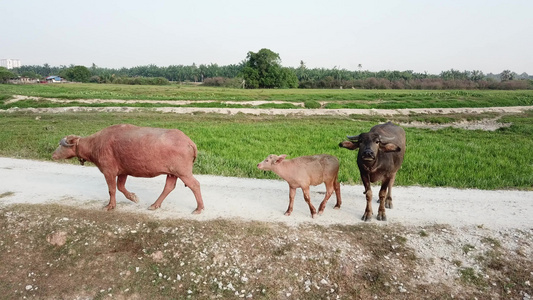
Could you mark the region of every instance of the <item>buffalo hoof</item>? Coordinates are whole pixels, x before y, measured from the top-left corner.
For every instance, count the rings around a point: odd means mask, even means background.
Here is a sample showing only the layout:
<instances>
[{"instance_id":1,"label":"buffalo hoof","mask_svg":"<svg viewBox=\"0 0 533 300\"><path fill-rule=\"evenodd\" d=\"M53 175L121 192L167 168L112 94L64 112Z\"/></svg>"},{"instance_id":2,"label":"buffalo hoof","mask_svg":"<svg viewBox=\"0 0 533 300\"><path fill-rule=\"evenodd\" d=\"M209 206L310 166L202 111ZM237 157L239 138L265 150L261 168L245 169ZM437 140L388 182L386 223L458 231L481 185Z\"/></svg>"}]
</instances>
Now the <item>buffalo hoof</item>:
<instances>
[{"instance_id":1,"label":"buffalo hoof","mask_svg":"<svg viewBox=\"0 0 533 300\"><path fill-rule=\"evenodd\" d=\"M109 205L106 206L102 209L105 211L111 211L115 209L115 206Z\"/></svg>"},{"instance_id":2,"label":"buffalo hoof","mask_svg":"<svg viewBox=\"0 0 533 300\"><path fill-rule=\"evenodd\" d=\"M128 196L128 199L135 203L138 203L139 201L139 199L135 193L131 193L130 196L129 198Z\"/></svg>"},{"instance_id":3,"label":"buffalo hoof","mask_svg":"<svg viewBox=\"0 0 533 300\"><path fill-rule=\"evenodd\" d=\"M372 217L372 213L366 213L366 211L362 218L363 221L368 222L366 221L371 221Z\"/></svg>"},{"instance_id":4,"label":"buffalo hoof","mask_svg":"<svg viewBox=\"0 0 533 300\"><path fill-rule=\"evenodd\" d=\"M385 208L392 209L393 207L392 200L386 200L385 203Z\"/></svg>"}]
</instances>

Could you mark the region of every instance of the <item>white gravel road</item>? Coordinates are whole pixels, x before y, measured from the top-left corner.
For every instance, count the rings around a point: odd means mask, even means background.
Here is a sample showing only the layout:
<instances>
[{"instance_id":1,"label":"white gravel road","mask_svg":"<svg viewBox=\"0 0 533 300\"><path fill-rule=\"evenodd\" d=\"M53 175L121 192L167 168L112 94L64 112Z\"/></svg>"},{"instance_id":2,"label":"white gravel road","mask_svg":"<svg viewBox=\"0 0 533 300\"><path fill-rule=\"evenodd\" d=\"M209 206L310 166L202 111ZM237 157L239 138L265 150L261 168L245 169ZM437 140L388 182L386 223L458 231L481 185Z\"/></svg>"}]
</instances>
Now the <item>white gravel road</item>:
<instances>
[{"instance_id":1,"label":"white gravel road","mask_svg":"<svg viewBox=\"0 0 533 300\"><path fill-rule=\"evenodd\" d=\"M196 202L191 191L180 184L167 198L159 210L151 211L147 209L161 193L165 180L164 176L153 178L139 178L129 177L126 186L131 191L136 193L140 199L138 204L129 201L121 193L117 191L117 210L139 213L144 213L161 218L188 218L198 220L209 220L219 218L249 220L268 222L280 222L292 225L311 223L322 225L343 224L358 224L366 206L361 185L341 185L343 203L340 210L334 210L335 196L330 199L323 215L315 219L310 218L309 210L299 189L297 193L293 212L291 216L283 216L288 204L288 184L282 180L268 180L250 179L204 175L195 175L201 184L201 188L206 208L201 215L192 215ZM533 191L500 190L492 191L468 189L409 187L398 186L393 188L394 209L387 210L388 221L380 222L375 219L378 204L374 201L374 216L373 223L388 224L416 225L447 224L454 227L464 227L481 226L486 229L501 230L522 228L533 230ZM16 159L0 157L0 206L4 207L11 204L22 203L55 203L93 209L101 209L108 201L108 193L103 175L94 167L52 162ZM324 185L312 188L312 201L316 208L323 198ZM375 196L379 187L374 185Z\"/></svg>"}]
</instances>

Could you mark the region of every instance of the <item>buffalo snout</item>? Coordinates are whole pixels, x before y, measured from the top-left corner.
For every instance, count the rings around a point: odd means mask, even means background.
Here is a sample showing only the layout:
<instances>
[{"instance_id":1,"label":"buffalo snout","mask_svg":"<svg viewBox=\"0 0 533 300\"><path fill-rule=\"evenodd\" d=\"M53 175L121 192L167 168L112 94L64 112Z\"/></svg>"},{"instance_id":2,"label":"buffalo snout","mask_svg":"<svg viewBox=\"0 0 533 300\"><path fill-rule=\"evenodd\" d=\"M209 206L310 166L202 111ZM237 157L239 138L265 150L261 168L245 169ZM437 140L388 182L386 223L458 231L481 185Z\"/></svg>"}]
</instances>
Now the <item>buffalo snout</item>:
<instances>
[{"instance_id":1,"label":"buffalo snout","mask_svg":"<svg viewBox=\"0 0 533 300\"><path fill-rule=\"evenodd\" d=\"M363 151L362 156L364 159L371 159L371 160L375 159L375 155L374 152L370 149L366 149L368 150Z\"/></svg>"}]
</instances>

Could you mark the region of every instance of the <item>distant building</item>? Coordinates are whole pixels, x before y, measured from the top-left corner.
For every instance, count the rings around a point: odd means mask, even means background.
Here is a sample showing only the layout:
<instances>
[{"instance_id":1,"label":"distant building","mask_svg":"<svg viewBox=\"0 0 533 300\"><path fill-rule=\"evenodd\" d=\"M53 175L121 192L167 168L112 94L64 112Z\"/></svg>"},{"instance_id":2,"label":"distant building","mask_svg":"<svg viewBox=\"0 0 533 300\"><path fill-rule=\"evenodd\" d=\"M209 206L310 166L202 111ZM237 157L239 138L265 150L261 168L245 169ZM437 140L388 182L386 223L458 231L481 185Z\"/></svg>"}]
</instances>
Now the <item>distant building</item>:
<instances>
[{"instance_id":1,"label":"distant building","mask_svg":"<svg viewBox=\"0 0 533 300\"><path fill-rule=\"evenodd\" d=\"M61 77L57 76L49 76L45 78L48 83L59 83L63 81L63 79Z\"/></svg>"},{"instance_id":2,"label":"distant building","mask_svg":"<svg viewBox=\"0 0 533 300\"><path fill-rule=\"evenodd\" d=\"M16 79L12 79L8 81L9 83L16 84L32 84L39 83L39 80L34 78L24 77L20 76Z\"/></svg>"},{"instance_id":3,"label":"distant building","mask_svg":"<svg viewBox=\"0 0 533 300\"><path fill-rule=\"evenodd\" d=\"M0 67L4 67L8 69L11 69L21 67L21 63L19 59L0 59Z\"/></svg>"}]
</instances>

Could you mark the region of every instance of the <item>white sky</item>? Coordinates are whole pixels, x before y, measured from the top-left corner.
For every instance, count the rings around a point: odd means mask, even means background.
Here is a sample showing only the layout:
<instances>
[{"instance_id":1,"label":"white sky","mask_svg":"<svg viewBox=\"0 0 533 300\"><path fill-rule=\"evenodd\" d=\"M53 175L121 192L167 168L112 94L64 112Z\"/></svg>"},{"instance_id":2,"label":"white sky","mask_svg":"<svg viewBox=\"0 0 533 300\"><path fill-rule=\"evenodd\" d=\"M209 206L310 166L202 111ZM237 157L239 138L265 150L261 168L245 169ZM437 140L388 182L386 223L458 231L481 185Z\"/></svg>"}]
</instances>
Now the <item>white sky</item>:
<instances>
[{"instance_id":1,"label":"white sky","mask_svg":"<svg viewBox=\"0 0 533 300\"><path fill-rule=\"evenodd\" d=\"M357 70L360 63L364 70L411 70L436 74L446 70L480 70L486 73L500 73L506 69L519 73L533 74L533 0L386 0L376 1L346 0L264 1L242 0L106 0L79 1L75 0L2 0L0 6L0 58L20 59L23 65L41 65L45 63L55 66L75 64L89 67L94 63L99 67L118 68L154 64L158 66L204 64L216 63L221 66L241 63L249 52L267 48L279 54L284 66L298 67L302 60L308 68L335 68Z\"/></svg>"}]
</instances>

